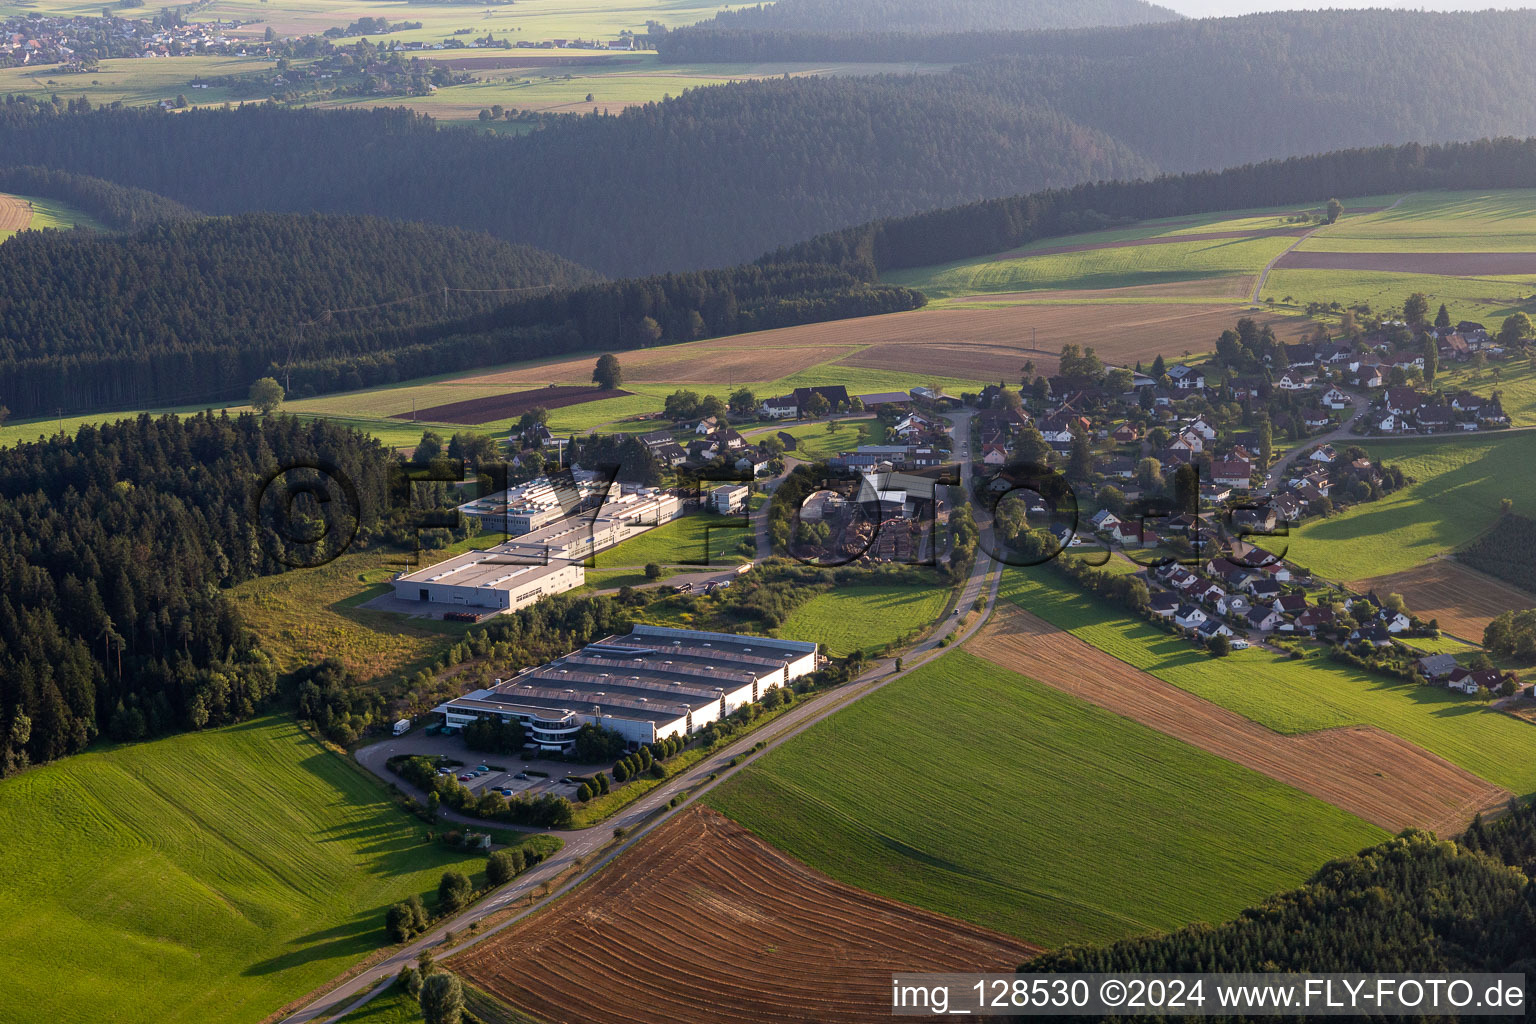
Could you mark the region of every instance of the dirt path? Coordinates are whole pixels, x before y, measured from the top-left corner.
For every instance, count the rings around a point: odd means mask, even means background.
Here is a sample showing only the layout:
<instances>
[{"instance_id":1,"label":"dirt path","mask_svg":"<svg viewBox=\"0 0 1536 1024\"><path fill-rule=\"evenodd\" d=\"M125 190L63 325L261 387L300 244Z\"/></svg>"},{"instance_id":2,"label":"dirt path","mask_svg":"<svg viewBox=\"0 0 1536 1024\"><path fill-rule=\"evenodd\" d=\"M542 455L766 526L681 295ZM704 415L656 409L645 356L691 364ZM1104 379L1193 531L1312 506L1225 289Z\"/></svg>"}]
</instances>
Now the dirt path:
<instances>
[{"instance_id":1,"label":"dirt path","mask_svg":"<svg viewBox=\"0 0 1536 1024\"><path fill-rule=\"evenodd\" d=\"M7 195L0 195L0 232L12 232L22 230L29 226L32 216L32 208L30 203L26 200Z\"/></svg>"},{"instance_id":2,"label":"dirt path","mask_svg":"<svg viewBox=\"0 0 1536 1024\"><path fill-rule=\"evenodd\" d=\"M866 892L834 880L783 854L715 811L695 807L673 819L644 844L545 913L508 930L453 961L454 969L492 994L553 1024L641 1024L661 1020L692 1024L747 1022L857 1022L887 1016L892 971L1009 971L1037 950L1006 936ZM642 935L643 954L633 944Z\"/></svg>"},{"instance_id":3,"label":"dirt path","mask_svg":"<svg viewBox=\"0 0 1536 1024\"><path fill-rule=\"evenodd\" d=\"M1373 727L1348 727L1296 735L1283 735L1126 664L1029 613L1004 603L969 648L972 653L1318 797L1394 833L1412 825L1448 835L1460 832L1476 812L1495 810L1512 794L1400 738Z\"/></svg>"},{"instance_id":4,"label":"dirt path","mask_svg":"<svg viewBox=\"0 0 1536 1024\"><path fill-rule=\"evenodd\" d=\"M1329 226L1325 223L1307 231L1283 252L1278 255L1260 272L1251 297L1252 303L1259 303L1262 290L1270 273L1311 236ZM1353 210L1346 209L1345 213L1358 215L1363 214L1389 211L1396 208L1414 193L1408 193L1401 196L1390 205L1385 207L1358 208Z\"/></svg>"}]
</instances>

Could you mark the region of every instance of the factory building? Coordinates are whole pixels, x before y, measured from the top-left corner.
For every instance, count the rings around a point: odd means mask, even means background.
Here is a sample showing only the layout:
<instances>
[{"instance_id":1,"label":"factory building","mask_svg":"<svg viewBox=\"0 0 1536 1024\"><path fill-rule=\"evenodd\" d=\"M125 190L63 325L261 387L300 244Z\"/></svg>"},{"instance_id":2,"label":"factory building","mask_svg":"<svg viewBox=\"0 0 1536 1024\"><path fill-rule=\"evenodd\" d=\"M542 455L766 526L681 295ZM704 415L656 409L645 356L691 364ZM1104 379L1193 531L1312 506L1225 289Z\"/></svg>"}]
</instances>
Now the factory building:
<instances>
[{"instance_id":1,"label":"factory building","mask_svg":"<svg viewBox=\"0 0 1536 1024\"><path fill-rule=\"evenodd\" d=\"M482 530L493 530L516 536L526 534L584 509L590 509L621 496L619 482L566 472L556 477L538 477L500 492L459 505L458 511L475 522Z\"/></svg>"},{"instance_id":2,"label":"factory building","mask_svg":"<svg viewBox=\"0 0 1536 1024\"><path fill-rule=\"evenodd\" d=\"M530 744L546 751L569 751L581 726L591 723L618 732L634 746L675 735L686 736L760 698L770 688L787 685L816 669L818 647L813 643L636 624L628 635L608 637L549 663L442 704L433 710L443 715L447 728L459 729L481 717L515 718L524 724Z\"/></svg>"},{"instance_id":3,"label":"factory building","mask_svg":"<svg viewBox=\"0 0 1536 1024\"><path fill-rule=\"evenodd\" d=\"M564 562L545 564L530 563L526 558L505 551L505 544L490 549L470 551L413 573L398 575L393 582L396 599L503 612L520 610L548 594L561 593L585 584L585 570L581 564Z\"/></svg>"}]
</instances>

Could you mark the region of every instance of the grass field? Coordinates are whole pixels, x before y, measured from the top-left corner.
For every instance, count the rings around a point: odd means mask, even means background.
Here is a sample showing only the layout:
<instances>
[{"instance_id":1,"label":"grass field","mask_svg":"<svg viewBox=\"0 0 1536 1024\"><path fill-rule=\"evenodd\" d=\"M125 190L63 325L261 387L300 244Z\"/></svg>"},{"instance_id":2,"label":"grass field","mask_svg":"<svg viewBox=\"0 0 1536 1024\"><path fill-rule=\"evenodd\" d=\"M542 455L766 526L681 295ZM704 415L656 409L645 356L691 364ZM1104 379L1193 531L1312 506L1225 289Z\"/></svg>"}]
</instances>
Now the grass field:
<instances>
[{"instance_id":1,"label":"grass field","mask_svg":"<svg viewBox=\"0 0 1536 1024\"><path fill-rule=\"evenodd\" d=\"M1495 327L1505 317L1519 311L1536 311L1533 295L1536 291L1536 273L1528 277L1456 277L1360 270L1354 271L1300 269L1275 269L1268 277L1261 298L1296 308L1305 308L1310 302L1339 302L1349 308L1363 302L1379 313L1398 308L1411 293L1422 292L1430 298L1431 310L1444 302L1459 317L1486 321Z\"/></svg>"},{"instance_id":2,"label":"grass field","mask_svg":"<svg viewBox=\"0 0 1536 1024\"><path fill-rule=\"evenodd\" d=\"M254 579L238 585L231 593L247 624L256 631L282 671L330 657L337 657L361 680L374 680L393 674L409 674L433 659L471 628L464 624L398 615L362 607L365 603L390 592L388 581L406 566L403 555L374 551L350 552L323 566ZM425 565L468 549L502 541L505 536L491 532L423 556Z\"/></svg>"},{"instance_id":3,"label":"grass field","mask_svg":"<svg viewBox=\"0 0 1536 1024\"><path fill-rule=\"evenodd\" d=\"M1501 393L1501 403L1513 426L1536 426L1536 364L1511 360L1503 363L1492 363L1481 370L1455 366L1445 367L1437 374L1434 387L1441 390L1473 390L1486 396L1496 390Z\"/></svg>"},{"instance_id":4,"label":"grass field","mask_svg":"<svg viewBox=\"0 0 1536 1024\"><path fill-rule=\"evenodd\" d=\"M957 651L943 657L813 727L707 797L708 802L792 855L848 883L1048 945L1110 939L1199 920L1218 921L1263 895L1295 884L1328 859L1379 839L1385 833L1293 789Z\"/></svg>"},{"instance_id":5,"label":"grass field","mask_svg":"<svg viewBox=\"0 0 1536 1024\"><path fill-rule=\"evenodd\" d=\"M178 1022L253 1021L339 973L383 943L382 916L387 904L417 892L431 905L441 871L457 867L479 881L484 858L452 852L425 840L425 826L386 803L377 784L314 742L286 718L269 717L251 723L72 757L0 783L0 822L8 839L0 850L0 931L6 1024L59 1021Z\"/></svg>"},{"instance_id":6,"label":"grass field","mask_svg":"<svg viewBox=\"0 0 1536 1024\"><path fill-rule=\"evenodd\" d=\"M863 443L876 444L885 443L885 427L878 419L868 418L860 419L835 421L835 429L829 431L826 424L820 423L782 426L781 430L794 436L799 443L797 448L791 453L794 457L809 461L824 460L855 447L860 443L859 429L862 425L868 438Z\"/></svg>"},{"instance_id":7,"label":"grass field","mask_svg":"<svg viewBox=\"0 0 1536 1024\"><path fill-rule=\"evenodd\" d=\"M19 195L0 195L0 207L18 204L31 204L30 214L25 230L56 229L69 229L77 226L101 230L102 225L91 216L61 201L48 198ZM0 243L17 232L4 229L5 211L0 209Z\"/></svg>"},{"instance_id":8,"label":"grass field","mask_svg":"<svg viewBox=\"0 0 1536 1024\"><path fill-rule=\"evenodd\" d=\"M1375 725L1517 794L1536 792L1536 763L1528 756L1536 741L1532 727L1440 687L1419 687L1378 678L1320 659L1292 660L1254 648L1220 661L1139 620L1126 618L1047 570L1010 570L1005 574L1002 596L1126 663L1281 733L1300 733L1356 724Z\"/></svg>"},{"instance_id":9,"label":"grass field","mask_svg":"<svg viewBox=\"0 0 1536 1024\"><path fill-rule=\"evenodd\" d=\"M1310 238L1299 247L1302 251L1367 252L1536 252L1536 191L1521 189L1480 192L1421 192L1406 197L1395 209L1345 216L1328 230Z\"/></svg>"},{"instance_id":10,"label":"grass field","mask_svg":"<svg viewBox=\"0 0 1536 1024\"><path fill-rule=\"evenodd\" d=\"M779 635L791 639L813 641L823 644L831 656L844 657L858 649L871 654L892 643L934 624L944 610L951 591L935 581L913 585L865 585L837 586L832 591L818 595L795 610L779 631Z\"/></svg>"},{"instance_id":11,"label":"grass field","mask_svg":"<svg viewBox=\"0 0 1536 1024\"><path fill-rule=\"evenodd\" d=\"M686 516L647 531L595 556L595 569L608 569L641 566L653 562L665 565L725 566L750 561L737 548L742 539L752 540L751 523L745 516L723 516L709 513Z\"/></svg>"},{"instance_id":12,"label":"grass field","mask_svg":"<svg viewBox=\"0 0 1536 1024\"><path fill-rule=\"evenodd\" d=\"M1403 571L1464 545L1492 524L1499 514L1501 498L1511 498L1517 511L1529 514L1536 508L1536 478L1528 470L1536 456L1536 433L1517 433L1478 435L1459 439L1422 439L1363 443L1373 456L1396 465L1418 482L1378 501L1362 504L1334 517L1310 521L1269 546L1287 545L1290 559L1334 580L1357 580Z\"/></svg>"}]
</instances>

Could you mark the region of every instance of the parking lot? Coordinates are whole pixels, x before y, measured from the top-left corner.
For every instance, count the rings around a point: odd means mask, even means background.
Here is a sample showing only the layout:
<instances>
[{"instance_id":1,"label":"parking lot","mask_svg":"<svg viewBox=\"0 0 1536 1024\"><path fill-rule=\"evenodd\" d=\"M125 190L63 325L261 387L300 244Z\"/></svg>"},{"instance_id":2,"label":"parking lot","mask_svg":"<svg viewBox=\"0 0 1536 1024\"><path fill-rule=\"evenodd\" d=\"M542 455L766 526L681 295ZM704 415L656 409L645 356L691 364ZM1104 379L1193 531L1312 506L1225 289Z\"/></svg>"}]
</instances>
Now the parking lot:
<instances>
[{"instance_id":1,"label":"parking lot","mask_svg":"<svg viewBox=\"0 0 1536 1024\"><path fill-rule=\"evenodd\" d=\"M360 763L385 780L398 784L402 781L388 770L387 763L390 758L401 755L412 755L432 758L443 757L462 764L451 767L455 777L473 775L460 781L476 795L488 790L509 791L515 796L537 796L548 793L573 799L580 783L563 781L570 775L586 775L611 767L607 765L584 766L540 758L525 759L523 755L491 755L467 750L461 737L454 735L427 735L424 729L418 728L403 736L389 739L359 750L357 756Z\"/></svg>"}]
</instances>

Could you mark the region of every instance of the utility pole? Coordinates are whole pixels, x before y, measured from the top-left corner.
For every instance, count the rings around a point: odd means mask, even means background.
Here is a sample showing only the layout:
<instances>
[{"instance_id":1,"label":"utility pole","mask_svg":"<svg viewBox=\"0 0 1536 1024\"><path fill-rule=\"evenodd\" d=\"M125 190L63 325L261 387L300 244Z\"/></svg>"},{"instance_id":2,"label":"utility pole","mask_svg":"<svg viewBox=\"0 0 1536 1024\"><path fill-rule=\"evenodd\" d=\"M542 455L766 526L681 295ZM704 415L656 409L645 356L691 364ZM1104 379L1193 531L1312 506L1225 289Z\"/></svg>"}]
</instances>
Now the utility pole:
<instances>
[{"instance_id":1,"label":"utility pole","mask_svg":"<svg viewBox=\"0 0 1536 1024\"><path fill-rule=\"evenodd\" d=\"M61 435L64 431L62 420L62 407L56 407L56 415L58 418L58 428Z\"/></svg>"}]
</instances>

